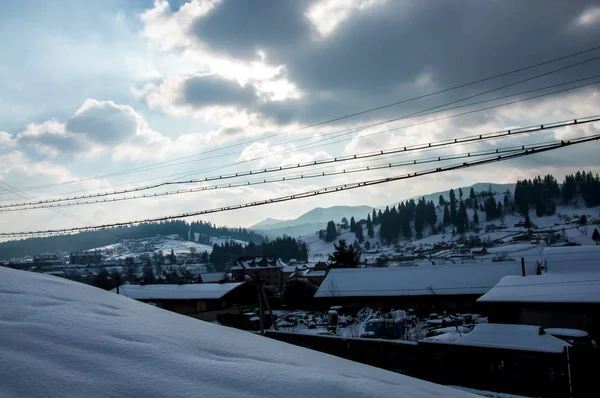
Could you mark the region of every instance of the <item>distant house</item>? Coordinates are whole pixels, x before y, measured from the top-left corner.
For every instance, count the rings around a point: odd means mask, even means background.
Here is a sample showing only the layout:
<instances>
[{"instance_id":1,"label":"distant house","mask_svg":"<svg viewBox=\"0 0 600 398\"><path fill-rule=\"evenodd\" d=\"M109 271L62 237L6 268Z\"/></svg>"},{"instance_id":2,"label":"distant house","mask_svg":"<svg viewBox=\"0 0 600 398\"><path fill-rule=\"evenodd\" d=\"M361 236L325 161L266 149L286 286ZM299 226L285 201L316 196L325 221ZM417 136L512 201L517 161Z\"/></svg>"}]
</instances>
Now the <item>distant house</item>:
<instances>
[{"instance_id":1,"label":"distant house","mask_svg":"<svg viewBox=\"0 0 600 398\"><path fill-rule=\"evenodd\" d=\"M214 272L210 273L200 273L198 276L197 283L220 283L227 280L227 277L225 272Z\"/></svg>"},{"instance_id":2,"label":"distant house","mask_svg":"<svg viewBox=\"0 0 600 398\"><path fill-rule=\"evenodd\" d=\"M325 262L318 262L313 268L308 270L304 275L304 277L314 284L320 286L324 280L327 274L329 267Z\"/></svg>"},{"instance_id":3,"label":"distant house","mask_svg":"<svg viewBox=\"0 0 600 398\"><path fill-rule=\"evenodd\" d=\"M283 287L283 270L287 265L279 259L275 257L261 256L256 257L240 257L232 267L228 271L231 275L232 281L244 281L246 276L253 278L261 277L267 286L272 286L281 291Z\"/></svg>"},{"instance_id":4,"label":"distant house","mask_svg":"<svg viewBox=\"0 0 600 398\"><path fill-rule=\"evenodd\" d=\"M239 312L240 308L256 304L256 289L246 282L231 283L168 284L146 285L135 285L127 284L119 286L119 294L140 301L152 304L160 308L207 321L215 321L218 314ZM116 288L111 291L117 293Z\"/></svg>"},{"instance_id":5,"label":"distant house","mask_svg":"<svg viewBox=\"0 0 600 398\"><path fill-rule=\"evenodd\" d=\"M99 265L102 261L102 256L101 252L97 251L84 251L80 252L70 252L69 262L70 264L85 265L91 265L89 264Z\"/></svg>"},{"instance_id":6,"label":"distant house","mask_svg":"<svg viewBox=\"0 0 600 398\"><path fill-rule=\"evenodd\" d=\"M600 271L592 272L564 272L559 269L554 272L549 272L541 275L519 276L506 276L500 280L498 284L477 300L478 305L489 314L491 322L536 325L546 328L568 328L585 330L593 337L600 338Z\"/></svg>"},{"instance_id":7,"label":"distant house","mask_svg":"<svg viewBox=\"0 0 600 398\"><path fill-rule=\"evenodd\" d=\"M475 309L476 300L496 285L504 275L521 275L521 265L516 262L499 264L490 262L474 264L448 264L441 266L426 265L410 267L369 268L347 269L331 269L315 294L316 301L325 305L339 305L358 309L367 306L374 308L414 309L424 314L436 309L469 312ZM536 262L528 262L526 266L526 272L534 274L537 270Z\"/></svg>"}]
</instances>

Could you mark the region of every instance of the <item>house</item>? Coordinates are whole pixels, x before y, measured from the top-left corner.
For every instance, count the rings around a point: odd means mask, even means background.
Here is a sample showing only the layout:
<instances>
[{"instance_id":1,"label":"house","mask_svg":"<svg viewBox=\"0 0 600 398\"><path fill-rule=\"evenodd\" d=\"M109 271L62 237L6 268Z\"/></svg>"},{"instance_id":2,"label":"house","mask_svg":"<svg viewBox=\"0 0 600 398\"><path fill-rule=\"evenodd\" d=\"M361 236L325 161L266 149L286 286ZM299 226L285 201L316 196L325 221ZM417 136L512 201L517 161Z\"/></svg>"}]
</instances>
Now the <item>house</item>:
<instances>
[{"instance_id":1,"label":"house","mask_svg":"<svg viewBox=\"0 0 600 398\"><path fill-rule=\"evenodd\" d=\"M283 278L284 282L294 275L298 267L295 265L288 265L284 267L283 267L282 271L283 275Z\"/></svg>"},{"instance_id":2,"label":"house","mask_svg":"<svg viewBox=\"0 0 600 398\"><path fill-rule=\"evenodd\" d=\"M316 301L326 305L341 305L357 309L367 306L374 308L414 309L424 314L446 310L457 312L473 312L476 300L496 285L505 275L521 275L521 264L516 262L498 264L490 262L483 263L430 265L407 267L331 269L315 294ZM533 260L526 263L526 272L534 274L537 270L537 265Z\"/></svg>"},{"instance_id":3,"label":"house","mask_svg":"<svg viewBox=\"0 0 600 398\"><path fill-rule=\"evenodd\" d=\"M69 263L72 264L83 265L87 265L91 264L98 265L102 262L102 256L101 252L97 251L87 251L77 252L70 252Z\"/></svg>"},{"instance_id":4,"label":"house","mask_svg":"<svg viewBox=\"0 0 600 398\"><path fill-rule=\"evenodd\" d=\"M140 301L152 304L163 309L207 321L215 321L218 314L229 313L238 313L240 308L256 305L256 288L245 282L233 283L164 284L150 285L135 285L129 284L121 285L118 289L118 294ZM117 294L117 287L111 291Z\"/></svg>"},{"instance_id":5,"label":"house","mask_svg":"<svg viewBox=\"0 0 600 398\"><path fill-rule=\"evenodd\" d=\"M324 280L326 276L329 269L327 263L321 261L316 263L314 267L308 270L304 275L304 277L314 284L320 286Z\"/></svg>"},{"instance_id":6,"label":"house","mask_svg":"<svg viewBox=\"0 0 600 398\"><path fill-rule=\"evenodd\" d=\"M232 267L228 271L231 275L231 279L234 281L244 281L247 276L254 278L261 277L264 281L266 286L270 286L274 287L281 293L283 286L283 270L287 265L279 259L275 257L261 256L257 257L240 257Z\"/></svg>"},{"instance_id":7,"label":"house","mask_svg":"<svg viewBox=\"0 0 600 398\"><path fill-rule=\"evenodd\" d=\"M585 330L594 338L598 338L600 334L600 271L590 272L561 272L550 267L550 271L541 275L519 276L506 276L501 279L498 284L477 300L478 306L488 314L491 322L500 323L509 323L540 326L546 328L568 328Z\"/></svg>"}]
</instances>

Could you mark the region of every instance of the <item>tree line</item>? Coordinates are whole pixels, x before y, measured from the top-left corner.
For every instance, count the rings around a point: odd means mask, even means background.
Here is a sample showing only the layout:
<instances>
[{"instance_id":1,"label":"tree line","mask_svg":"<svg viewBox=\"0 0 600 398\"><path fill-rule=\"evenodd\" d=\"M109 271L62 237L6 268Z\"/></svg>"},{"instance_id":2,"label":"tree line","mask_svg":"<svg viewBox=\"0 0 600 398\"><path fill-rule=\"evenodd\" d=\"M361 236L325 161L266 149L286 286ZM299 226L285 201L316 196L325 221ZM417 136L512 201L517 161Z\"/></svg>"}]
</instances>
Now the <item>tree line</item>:
<instances>
[{"instance_id":1,"label":"tree line","mask_svg":"<svg viewBox=\"0 0 600 398\"><path fill-rule=\"evenodd\" d=\"M8 259L50 252L66 252L86 250L117 243L124 239L137 239L153 237L157 235L177 235L184 239L194 239L194 234L189 232L196 232L204 236L228 236L234 239L249 241L262 242L267 239L261 234L241 228L218 227L212 223L200 221L189 223L183 220L162 221L164 222L143 223L138 225L102 230L83 232L75 234L46 237L37 237L0 243L0 259Z\"/></svg>"},{"instance_id":2,"label":"tree line","mask_svg":"<svg viewBox=\"0 0 600 398\"><path fill-rule=\"evenodd\" d=\"M250 242L245 246L234 241L213 245L213 249L210 255L206 254L214 271L221 271L234 264L239 257L248 256L271 256L276 257L285 262L291 259L296 259L300 261L308 261L308 248L305 242L294 239L290 237L284 236L268 242L264 242L260 243ZM206 256L203 252L202 257Z\"/></svg>"},{"instance_id":3,"label":"tree line","mask_svg":"<svg viewBox=\"0 0 600 398\"><path fill-rule=\"evenodd\" d=\"M556 179L550 174L543 177L538 176L531 180L519 180L515 186L514 203L516 209L524 216L528 215L530 210L534 210L537 216L551 215L555 214L557 204L568 205L581 200L586 206L591 207L600 205L600 177L589 172L582 171L578 171L574 174L566 175L561 185L559 185Z\"/></svg>"}]
</instances>

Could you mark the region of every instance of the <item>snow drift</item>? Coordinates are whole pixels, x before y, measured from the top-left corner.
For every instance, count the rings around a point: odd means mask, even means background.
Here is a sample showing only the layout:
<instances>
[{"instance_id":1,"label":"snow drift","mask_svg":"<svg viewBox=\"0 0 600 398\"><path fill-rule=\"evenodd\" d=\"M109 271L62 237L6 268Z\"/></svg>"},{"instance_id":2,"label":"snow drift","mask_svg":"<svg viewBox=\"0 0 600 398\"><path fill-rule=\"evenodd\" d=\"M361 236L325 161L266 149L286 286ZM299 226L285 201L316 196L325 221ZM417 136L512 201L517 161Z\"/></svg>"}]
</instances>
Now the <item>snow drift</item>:
<instances>
[{"instance_id":1,"label":"snow drift","mask_svg":"<svg viewBox=\"0 0 600 398\"><path fill-rule=\"evenodd\" d=\"M97 397L106 396L137 397L250 397L283 396L287 398L348 396L465 397L473 395L460 391L268 339L262 336L207 323L166 311L108 292L57 277L14 270L0 267L0 397Z\"/></svg>"}]
</instances>

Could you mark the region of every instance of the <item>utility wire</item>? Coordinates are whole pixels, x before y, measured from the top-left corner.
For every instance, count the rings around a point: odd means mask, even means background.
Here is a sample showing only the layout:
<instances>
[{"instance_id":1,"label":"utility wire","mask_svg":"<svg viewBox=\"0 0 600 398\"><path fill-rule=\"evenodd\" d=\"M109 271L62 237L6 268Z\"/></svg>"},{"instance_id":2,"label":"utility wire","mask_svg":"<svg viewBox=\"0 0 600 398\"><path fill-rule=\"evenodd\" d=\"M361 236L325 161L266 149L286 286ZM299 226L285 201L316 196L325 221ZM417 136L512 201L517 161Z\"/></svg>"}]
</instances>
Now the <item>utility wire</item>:
<instances>
[{"instance_id":1,"label":"utility wire","mask_svg":"<svg viewBox=\"0 0 600 398\"><path fill-rule=\"evenodd\" d=\"M311 167L320 165L375 158L387 155L419 151L427 149L458 145L473 142L504 138L570 126L586 124L600 121L600 115L573 120L559 121L550 123L475 135L466 136L453 139L436 141L422 144L418 144L387 150L374 151L319 160L291 165L253 170L183 181L174 181L116 191L77 196L43 200L29 202L0 205L0 212L27 206L64 202L117 195L154 189L164 186L173 185L194 184L219 180L233 179L241 177L271 173L278 173L282 171ZM214 187L204 187L196 189L184 190L180 192L194 192L203 191ZM167 193L145 195L138 198L162 196ZM103 201L93 201L88 203L106 203L114 200L105 200ZM229 184L229 187L238 187L246 184ZM44 208L45 206L29 207L26 209L39 208ZM412 164L424 163L416 160ZM87 204L88 202L81 203L77 204Z\"/></svg>"},{"instance_id":2,"label":"utility wire","mask_svg":"<svg viewBox=\"0 0 600 398\"><path fill-rule=\"evenodd\" d=\"M18 237L45 234L55 234L94 230L126 226L143 223L163 221L184 218L201 215L216 213L291 201L339 192L372 186L403 180L421 177L427 175L435 174L509 160L540 153L556 150L570 146L599 140L600 136L594 136L574 139L570 141L562 141L556 145L538 149L531 149L516 153L491 157L476 161L459 163L447 166L401 175L338 185L263 200L228 206L173 215L99 225L87 227L77 227L36 231L10 232L0 233L0 237Z\"/></svg>"},{"instance_id":3,"label":"utility wire","mask_svg":"<svg viewBox=\"0 0 600 398\"><path fill-rule=\"evenodd\" d=\"M473 158L498 154L519 152L525 149L538 149L541 145L536 144L483 151L479 152L471 152L458 155L442 156L437 156L421 160L415 160L400 162L386 163L351 169L347 169L331 171L325 171L317 173L296 175L266 179L263 179L218 185L212 185L196 188L135 196L123 197L90 201L49 204L45 204L14 208L8 208L0 209L0 212L13 212L51 208L106 203L113 203L128 200L157 198L167 196L197 192L211 191L221 189L244 187L282 182L288 182L296 180L303 180L345 174L352 174L360 172L373 171L422 164L468 158Z\"/></svg>"},{"instance_id":4,"label":"utility wire","mask_svg":"<svg viewBox=\"0 0 600 398\"><path fill-rule=\"evenodd\" d=\"M172 163L182 159L192 158L201 155L215 152L230 148L248 144L259 141L327 124L383 109L406 103L462 88L524 71L563 60L594 51L600 49L600 45L592 48L517 69L474 81L403 100L384 105L343 116L312 124L303 126L298 128L230 145L166 161L158 162L153 164L102 175L64 182L57 184L51 184L38 187L38 188L70 184L95 179L127 174L131 172L144 171L150 170L150 167ZM494 91L541 77L585 63L598 59L599 57L595 57L560 68L495 89L486 91L482 93L459 100L450 103L454 103L462 101ZM437 108L449 105L449 103L435 107Z\"/></svg>"}]
</instances>

